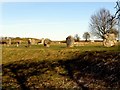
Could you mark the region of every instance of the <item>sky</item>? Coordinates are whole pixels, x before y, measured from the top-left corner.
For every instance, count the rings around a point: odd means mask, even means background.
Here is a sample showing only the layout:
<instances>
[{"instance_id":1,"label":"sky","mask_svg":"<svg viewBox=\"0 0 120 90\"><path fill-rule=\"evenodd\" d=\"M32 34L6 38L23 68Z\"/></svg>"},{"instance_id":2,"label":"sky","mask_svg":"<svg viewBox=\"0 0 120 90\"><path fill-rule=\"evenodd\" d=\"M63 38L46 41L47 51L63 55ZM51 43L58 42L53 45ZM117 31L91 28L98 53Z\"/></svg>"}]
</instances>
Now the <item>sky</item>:
<instances>
[{"instance_id":1,"label":"sky","mask_svg":"<svg viewBox=\"0 0 120 90\"><path fill-rule=\"evenodd\" d=\"M114 14L115 12L115 8L114 8L116 4L115 2L2 2L4 3L0 3L0 22L1 32L0 36L6 37L4 36L11 37L28 37L41 39L42 38L48 38L52 40L65 40L67 36L71 35L73 36L76 34L78 34L82 40L82 37L84 32L88 32L90 31L89 29L90 17L102 8L104 8L110 10L111 14Z\"/></svg>"}]
</instances>

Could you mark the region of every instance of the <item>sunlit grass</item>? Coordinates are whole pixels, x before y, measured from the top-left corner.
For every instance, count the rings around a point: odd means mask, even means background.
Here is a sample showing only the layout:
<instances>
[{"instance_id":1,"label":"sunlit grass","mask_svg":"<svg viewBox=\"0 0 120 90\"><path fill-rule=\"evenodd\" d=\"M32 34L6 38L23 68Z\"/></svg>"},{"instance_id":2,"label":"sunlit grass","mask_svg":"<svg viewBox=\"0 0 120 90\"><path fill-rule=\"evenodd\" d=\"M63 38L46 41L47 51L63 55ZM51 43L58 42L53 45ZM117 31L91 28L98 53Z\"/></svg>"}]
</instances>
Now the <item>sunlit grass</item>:
<instances>
[{"instance_id":1,"label":"sunlit grass","mask_svg":"<svg viewBox=\"0 0 120 90\"><path fill-rule=\"evenodd\" d=\"M25 45L21 45L18 47L17 47L14 45L7 47L9 46L3 46L2 49L2 63L6 63L15 61L20 60L26 60L30 59L37 60L46 60L50 59L54 60L59 59L65 59L69 58L70 59L71 57L75 57L75 53L77 52L81 53L87 51L112 51L110 52L116 51L120 51L120 50L119 46L111 47L107 48L109 47L105 47L100 45L93 45L77 46L69 48L66 47L66 44L61 44L63 45L57 44L56 45L52 45L48 48L43 46L44 45L33 45L30 47L26 47Z\"/></svg>"},{"instance_id":2,"label":"sunlit grass","mask_svg":"<svg viewBox=\"0 0 120 90\"><path fill-rule=\"evenodd\" d=\"M3 71L0 75L2 75L3 79L3 85L2 83L3 88L20 89L21 89L27 90L27 88L46 88L44 87L51 88L69 88L78 87L78 83L76 83L77 80L79 81L82 76L84 82L89 85L90 88L94 88L99 87L100 89L102 88L109 87L109 85L113 83L112 79L113 80L119 79L119 58L120 54L119 53L120 51L119 46L111 47L108 48L98 44L99 45L93 45L76 46L71 48L67 48L65 44L53 44L49 48L45 47L42 45L33 45L30 47L26 47L25 45L21 45L18 47L11 45L13 46L3 46L2 49L2 55ZM119 83L118 81L114 81L115 83ZM85 89L81 89L81 85L79 90L83 90ZM110 83L109 83L105 80L109 80ZM115 86L119 85L120 84L115 84ZM104 76L102 78L101 74L102 75ZM78 78L76 81L75 78ZM115 76L111 78L111 76Z\"/></svg>"}]
</instances>

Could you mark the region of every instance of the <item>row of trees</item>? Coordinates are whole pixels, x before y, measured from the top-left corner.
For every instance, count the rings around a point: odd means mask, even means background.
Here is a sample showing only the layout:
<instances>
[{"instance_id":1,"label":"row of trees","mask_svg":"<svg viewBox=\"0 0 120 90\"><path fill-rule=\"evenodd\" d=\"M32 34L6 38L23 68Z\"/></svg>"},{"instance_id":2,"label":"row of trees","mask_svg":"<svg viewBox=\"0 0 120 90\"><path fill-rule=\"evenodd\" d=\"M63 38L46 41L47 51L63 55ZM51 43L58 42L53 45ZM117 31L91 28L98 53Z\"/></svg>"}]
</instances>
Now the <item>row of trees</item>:
<instances>
[{"instance_id":1,"label":"row of trees","mask_svg":"<svg viewBox=\"0 0 120 90\"><path fill-rule=\"evenodd\" d=\"M90 34L87 32L86 31L83 35L83 39L84 37L85 41L89 41L87 40L90 39ZM74 37L74 40L77 42L81 41L80 40L80 38L78 34L77 33Z\"/></svg>"}]
</instances>

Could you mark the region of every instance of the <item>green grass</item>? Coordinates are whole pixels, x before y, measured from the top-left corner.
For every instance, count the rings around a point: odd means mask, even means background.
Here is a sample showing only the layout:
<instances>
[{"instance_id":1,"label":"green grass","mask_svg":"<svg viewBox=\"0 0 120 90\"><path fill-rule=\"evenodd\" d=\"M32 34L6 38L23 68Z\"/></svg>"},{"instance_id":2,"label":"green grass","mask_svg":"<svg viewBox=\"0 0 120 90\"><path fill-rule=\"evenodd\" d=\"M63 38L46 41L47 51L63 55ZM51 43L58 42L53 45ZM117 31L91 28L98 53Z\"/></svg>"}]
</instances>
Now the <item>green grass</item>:
<instances>
[{"instance_id":1,"label":"green grass","mask_svg":"<svg viewBox=\"0 0 120 90\"><path fill-rule=\"evenodd\" d=\"M111 47L108 48L101 45L90 45L80 46L69 48L66 47L66 44L61 44L63 45L58 44L54 44L47 48L42 45L33 45L30 47L25 47L25 45L22 45L18 47L14 46L3 46L2 49L2 54L3 72L1 73L3 77L2 79L3 81L2 85L4 89L23 89L23 90L39 88L47 88L47 90L51 88L69 88L78 87L78 88L83 90L84 83L80 83L78 86L78 81L79 79L84 81L86 85L90 88L94 88L98 87L99 89L108 87L112 87L114 86L119 87L120 83L120 71L119 73L120 67L119 69L120 61L119 62L120 54L120 50L119 46Z\"/></svg>"},{"instance_id":2,"label":"green grass","mask_svg":"<svg viewBox=\"0 0 120 90\"><path fill-rule=\"evenodd\" d=\"M18 47L14 46L9 46L11 47L5 46L3 46L2 49L2 62L3 64L6 63L22 60L26 60L30 59L37 60L46 60L50 59L52 60L63 59L67 59L67 58L69 59L73 57L75 57L76 54L74 53L78 52L81 53L87 51L112 51L110 52L115 51L120 51L120 48L117 46L113 47L109 47L109 48L99 45L95 46L97 45L93 46L94 45L89 46L89 45L84 46L80 46L69 48L67 48L65 44L61 45L57 44L59 45L52 45L48 48L43 46L44 45L33 45L30 47L25 47L25 45L22 45Z\"/></svg>"}]
</instances>

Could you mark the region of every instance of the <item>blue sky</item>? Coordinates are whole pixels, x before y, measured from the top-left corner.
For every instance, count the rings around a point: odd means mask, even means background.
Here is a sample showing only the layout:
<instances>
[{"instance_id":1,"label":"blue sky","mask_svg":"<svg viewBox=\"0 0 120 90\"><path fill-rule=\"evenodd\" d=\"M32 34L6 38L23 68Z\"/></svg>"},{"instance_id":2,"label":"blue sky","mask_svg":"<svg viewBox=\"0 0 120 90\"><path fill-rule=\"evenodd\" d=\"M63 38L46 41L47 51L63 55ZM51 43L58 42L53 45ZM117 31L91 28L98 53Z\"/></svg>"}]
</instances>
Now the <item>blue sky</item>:
<instances>
[{"instance_id":1,"label":"blue sky","mask_svg":"<svg viewBox=\"0 0 120 90\"><path fill-rule=\"evenodd\" d=\"M114 14L115 12L115 8L113 7L117 4L114 2L6 2L1 4L0 7L2 6L2 10L0 15L2 15L2 22L0 22L0 26L2 27L2 34L1 36L20 37L25 37L40 38L38 39L45 38L49 38L52 40L65 40L65 38L69 35L75 36L73 35L78 34L82 40L82 37L83 33L87 31L89 32L89 24L91 15L92 15L97 11L102 8L106 8L106 9L110 10L111 14Z\"/></svg>"}]
</instances>

